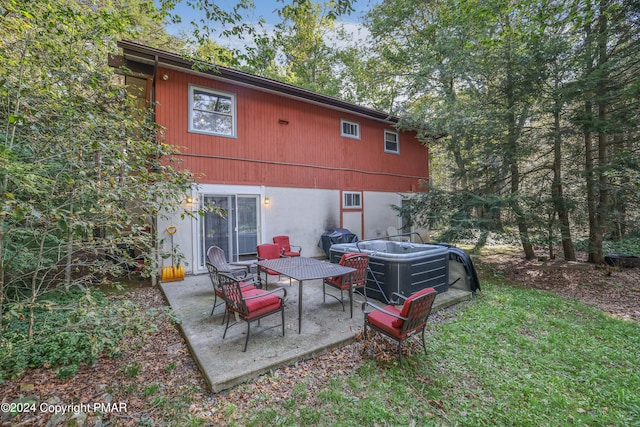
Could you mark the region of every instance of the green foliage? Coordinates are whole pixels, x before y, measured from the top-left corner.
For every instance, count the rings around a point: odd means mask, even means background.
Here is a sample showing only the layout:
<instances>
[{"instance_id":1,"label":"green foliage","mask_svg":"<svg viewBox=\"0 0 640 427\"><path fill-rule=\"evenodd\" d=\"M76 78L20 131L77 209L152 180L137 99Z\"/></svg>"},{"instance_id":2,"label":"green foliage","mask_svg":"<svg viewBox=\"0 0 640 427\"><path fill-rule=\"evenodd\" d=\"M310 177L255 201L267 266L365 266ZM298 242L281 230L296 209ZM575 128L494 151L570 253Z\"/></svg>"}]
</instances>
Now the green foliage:
<instances>
[{"instance_id":1,"label":"green foliage","mask_svg":"<svg viewBox=\"0 0 640 427\"><path fill-rule=\"evenodd\" d=\"M177 171L170 160L176 150L157 139L160 131L147 112L140 111L133 96L123 86L107 63L108 55L116 51L115 41L119 38L134 38L145 28L158 27L160 16L147 1L84 2L12 0L3 4L0 34L0 165L0 319L5 320L4 311L16 307L29 307L20 314L29 317L36 316L41 296L56 290L96 284L119 275L139 260L146 260L145 274L156 274L153 259L154 242L149 231L152 219L165 210L179 209L183 196L194 180L187 171ZM85 333L70 328L62 328L58 343L48 342L48 346L66 347L66 342L73 342L81 355L95 353L81 336ZM43 349L44 354L59 353L60 359L45 363L76 363L73 357L51 349ZM22 333L35 338L40 323L34 323Z\"/></svg>"},{"instance_id":2,"label":"green foliage","mask_svg":"<svg viewBox=\"0 0 640 427\"><path fill-rule=\"evenodd\" d=\"M33 319L35 332L32 338L28 337L29 321L29 306L15 304L4 314L0 355L0 380L20 376L27 368L50 367L59 367L57 371L58 377L62 379L73 376L80 364L92 364L101 356L118 357L122 340L128 334L144 334L155 330L154 320L165 320L163 313L150 312L145 314L137 305L126 299L119 298L110 303L100 291L74 289L67 293L57 291L46 295L37 300Z\"/></svg>"},{"instance_id":3,"label":"green foliage","mask_svg":"<svg viewBox=\"0 0 640 427\"><path fill-rule=\"evenodd\" d=\"M152 384L144 388L143 395L146 397L148 397L152 395L157 393L160 388L160 385L156 383L157 384Z\"/></svg>"},{"instance_id":4,"label":"green foliage","mask_svg":"<svg viewBox=\"0 0 640 427\"><path fill-rule=\"evenodd\" d=\"M388 83L385 92L403 101L400 108L403 129L418 129L430 147L430 184L461 194L459 207L451 206L444 224L457 234L467 226L448 221L456 210L463 212L470 223L490 221L477 227L494 231L515 223L527 258L531 255L530 246L554 240L562 231L570 239L570 230L589 230L593 246L601 245L600 238L613 234L618 238L637 229L639 210L637 189L638 141L638 104L630 101L638 98L638 17L636 4L622 1L590 2L536 2L513 0L503 2L394 0L379 3L367 14L366 23L375 41L368 54ZM437 209L424 215L436 216Z\"/></svg>"},{"instance_id":5,"label":"green foliage","mask_svg":"<svg viewBox=\"0 0 640 427\"><path fill-rule=\"evenodd\" d=\"M126 376L130 378L134 378L139 374L141 369L141 365L137 362L134 362L123 367L123 371Z\"/></svg>"},{"instance_id":6,"label":"green foliage","mask_svg":"<svg viewBox=\"0 0 640 427\"><path fill-rule=\"evenodd\" d=\"M514 225L509 216L502 217L498 214L509 204L505 197L481 195L471 192L446 190L437 186L433 185L427 187L427 192L416 194L401 206L392 206L401 216L410 220L408 222L419 227L436 231L439 240L454 243L475 241L476 246L483 246L486 242L488 234L506 234L504 230ZM508 234L513 238L513 233Z\"/></svg>"},{"instance_id":7,"label":"green foliage","mask_svg":"<svg viewBox=\"0 0 640 427\"><path fill-rule=\"evenodd\" d=\"M603 250L605 254L615 254L631 256L640 256L640 237L636 236L628 236L618 241L610 240L603 241ZM588 240L580 240L576 242L576 247L586 252L589 243Z\"/></svg>"}]
</instances>

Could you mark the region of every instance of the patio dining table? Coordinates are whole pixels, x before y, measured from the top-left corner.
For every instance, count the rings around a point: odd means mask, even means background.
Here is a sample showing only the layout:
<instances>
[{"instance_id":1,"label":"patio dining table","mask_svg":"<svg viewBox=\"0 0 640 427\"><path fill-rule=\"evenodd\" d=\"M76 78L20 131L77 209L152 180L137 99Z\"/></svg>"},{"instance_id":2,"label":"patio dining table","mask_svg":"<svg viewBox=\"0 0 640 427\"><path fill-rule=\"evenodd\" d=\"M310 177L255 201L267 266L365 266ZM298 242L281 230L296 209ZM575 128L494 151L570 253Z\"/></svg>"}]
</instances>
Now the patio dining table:
<instances>
[{"instance_id":1,"label":"patio dining table","mask_svg":"<svg viewBox=\"0 0 640 427\"><path fill-rule=\"evenodd\" d=\"M298 300L298 332L301 333L302 311L302 304L303 282L307 280L322 279L329 277L340 276L356 271L352 268L312 258L300 257L284 257L280 258L260 261L257 264L262 267L276 272L281 275L288 277L297 281L299 285Z\"/></svg>"}]
</instances>

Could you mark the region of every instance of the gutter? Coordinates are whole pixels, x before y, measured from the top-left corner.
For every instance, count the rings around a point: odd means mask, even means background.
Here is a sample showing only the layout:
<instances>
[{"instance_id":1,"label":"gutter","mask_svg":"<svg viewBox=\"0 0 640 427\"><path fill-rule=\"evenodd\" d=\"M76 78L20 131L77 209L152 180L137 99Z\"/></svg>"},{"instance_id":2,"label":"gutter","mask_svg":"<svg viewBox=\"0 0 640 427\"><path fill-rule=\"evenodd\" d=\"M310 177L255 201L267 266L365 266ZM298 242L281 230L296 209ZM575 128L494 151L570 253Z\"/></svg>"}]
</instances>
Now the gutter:
<instances>
[{"instance_id":1,"label":"gutter","mask_svg":"<svg viewBox=\"0 0 640 427\"><path fill-rule=\"evenodd\" d=\"M158 66L185 71L195 74L205 75L209 78L228 81L237 84L254 88L260 90L274 93L333 108L387 123L396 125L399 121L399 117L380 111L350 103L330 96L324 95L275 80L262 77L231 68L185 59L180 55L142 45L131 41L122 40L118 42L118 47L123 50L124 58L122 65L126 66L129 61L153 66L154 80L155 85L155 73ZM203 67L196 67L199 63Z\"/></svg>"}]
</instances>

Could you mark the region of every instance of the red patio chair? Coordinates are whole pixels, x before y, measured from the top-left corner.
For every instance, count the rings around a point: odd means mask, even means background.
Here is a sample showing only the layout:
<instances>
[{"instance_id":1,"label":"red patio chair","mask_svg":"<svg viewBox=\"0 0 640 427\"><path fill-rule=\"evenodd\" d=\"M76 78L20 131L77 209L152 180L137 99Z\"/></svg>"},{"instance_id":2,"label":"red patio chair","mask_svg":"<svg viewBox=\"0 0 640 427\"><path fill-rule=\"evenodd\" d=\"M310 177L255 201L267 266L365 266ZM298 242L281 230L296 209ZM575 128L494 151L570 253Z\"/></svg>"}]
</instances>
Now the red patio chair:
<instances>
[{"instance_id":1,"label":"red patio chair","mask_svg":"<svg viewBox=\"0 0 640 427\"><path fill-rule=\"evenodd\" d=\"M365 299L366 297L366 286L369 257L367 254L359 253L353 253L349 254L343 254L338 264L356 269L356 271L343 276L331 277L324 279L323 284L323 302L326 302L326 294L341 302L344 312L344 294L345 289L349 294L351 318L353 318L353 291L358 288L365 288ZM325 287L327 285L340 290L340 298L330 293L327 293Z\"/></svg>"},{"instance_id":2,"label":"red patio chair","mask_svg":"<svg viewBox=\"0 0 640 427\"><path fill-rule=\"evenodd\" d=\"M262 244L257 246L257 251L258 261L274 259L281 258L281 251L278 245L274 244L270 244ZM268 284L268 277L271 275L276 275L280 278L280 274L272 270L259 266L258 272L265 272L265 290Z\"/></svg>"},{"instance_id":3,"label":"red patio chair","mask_svg":"<svg viewBox=\"0 0 640 427\"><path fill-rule=\"evenodd\" d=\"M246 291L242 289L241 284L237 279L230 275L222 273L219 276L228 314L226 326L223 336L224 340L229 326L229 322L232 316L236 318L236 323L240 320L247 322L247 327L245 343L243 351L246 351L251 332L250 327L251 323L276 313L281 313L282 336L284 337L285 333L284 306L284 298L286 298L286 290L280 287L269 291L258 289L250 290ZM274 294L275 293L283 291L283 297ZM265 329L261 332L280 326L276 325Z\"/></svg>"},{"instance_id":4,"label":"red patio chair","mask_svg":"<svg viewBox=\"0 0 640 427\"><path fill-rule=\"evenodd\" d=\"M367 326L398 342L398 351L400 363L402 366L402 346L405 340L412 336L421 333L422 337L422 346L426 355L427 351L425 341L425 331L427 320L437 293L436 289L430 288L425 288L415 293L408 298L396 293L393 294L405 300L401 308L391 305L381 308L368 301L363 303L364 319L364 335L367 339ZM375 309L370 312L366 312L365 309L367 305Z\"/></svg>"},{"instance_id":5,"label":"red patio chair","mask_svg":"<svg viewBox=\"0 0 640 427\"><path fill-rule=\"evenodd\" d=\"M292 245L291 246L289 236L282 235L273 237L273 243L279 245L282 255L288 257L301 256L301 246L293 246L298 251L292 251Z\"/></svg>"},{"instance_id":6,"label":"red patio chair","mask_svg":"<svg viewBox=\"0 0 640 427\"><path fill-rule=\"evenodd\" d=\"M219 275L221 272L211 263L207 262L206 265L208 270L209 276L213 286L214 290L214 301L211 313L210 315L212 316L217 306L224 304L224 295L220 283ZM260 285L254 282L255 276L251 275L251 277L247 277L246 281L242 280L241 285L243 292L256 289L256 285ZM225 317L224 315L221 322L224 323ZM218 298L220 299L220 302L217 302ZM224 314L226 315L227 311L225 310Z\"/></svg>"}]
</instances>

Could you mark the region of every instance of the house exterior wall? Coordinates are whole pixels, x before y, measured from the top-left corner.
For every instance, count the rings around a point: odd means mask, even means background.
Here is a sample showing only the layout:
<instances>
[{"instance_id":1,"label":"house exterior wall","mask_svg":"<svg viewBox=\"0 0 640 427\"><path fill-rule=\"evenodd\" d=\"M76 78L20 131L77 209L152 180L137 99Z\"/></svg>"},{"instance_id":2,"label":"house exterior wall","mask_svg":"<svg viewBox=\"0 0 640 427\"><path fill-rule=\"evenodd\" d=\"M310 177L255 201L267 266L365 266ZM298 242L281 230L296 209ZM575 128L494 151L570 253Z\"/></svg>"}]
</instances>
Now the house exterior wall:
<instances>
[{"instance_id":1,"label":"house exterior wall","mask_svg":"<svg viewBox=\"0 0 640 427\"><path fill-rule=\"evenodd\" d=\"M324 251L318 246L322 234L328 229L339 228L348 228L341 220L341 196L339 191L322 189L299 189L284 187L246 186L202 184L194 188L194 203L190 205L185 203L184 207L197 211L199 195L224 194L258 195L262 201L267 196L271 203L267 206L261 203L259 216L262 225L258 232L258 243L272 243L272 236L283 234L290 236L292 244L302 247L302 255L310 257L325 257ZM202 246L199 239L201 220L198 216L181 218L177 215L169 213L158 220L158 226L161 249L168 253L171 248L171 239L166 229L170 224L177 227L173 242L184 256L186 261L185 272L199 274L206 272L205 266L201 264ZM398 226L399 217L389 206L401 204L402 195L397 193L377 192L363 192L364 204L372 207L364 210L363 230L349 229L361 238L366 239L384 237L386 233L386 227L390 225ZM162 266L171 265L171 258L166 258Z\"/></svg>"},{"instance_id":2,"label":"house exterior wall","mask_svg":"<svg viewBox=\"0 0 640 427\"><path fill-rule=\"evenodd\" d=\"M164 142L178 146L181 151L181 166L193 172L198 181L193 190L194 204L188 207L196 211L198 201L202 195L255 195L260 199L258 243L271 243L274 235L289 235L293 244L302 246L304 256L321 257L325 254L318 245L322 233L331 228L349 228L361 238L374 238L384 236L388 225L400 226L400 220L391 206L401 204L401 193L421 190L419 181L428 179L428 150L416 137L415 132L399 132L399 154L385 153L384 148L384 131L396 131L391 124L274 93L173 69L159 68L155 82L156 122L164 127ZM235 94L237 129L235 138L189 132L189 85L195 85ZM184 255L186 273L200 274L206 271L202 262L201 219L171 215L158 219L158 235L162 251L170 251L170 236L165 232L167 225L176 225L178 230L172 241ZM343 209L342 191L361 192L363 207L355 210ZM341 119L360 123L360 140L340 136ZM161 266L172 265L169 257ZM270 205L263 204L265 197L269 197Z\"/></svg>"},{"instance_id":3,"label":"house exterior wall","mask_svg":"<svg viewBox=\"0 0 640 427\"><path fill-rule=\"evenodd\" d=\"M380 238L386 236L388 226L401 227L401 220L398 216L397 212L390 207L394 205L401 206L402 195L396 193L380 192L368 192L364 194L364 200L365 206L369 206L376 207L371 209L365 209L364 214L364 223L372 225L365 230L364 239Z\"/></svg>"},{"instance_id":4,"label":"house exterior wall","mask_svg":"<svg viewBox=\"0 0 640 427\"><path fill-rule=\"evenodd\" d=\"M384 130L395 131L391 125L349 113L335 110L283 96L183 72L161 68L157 74L167 77L156 81L156 121L165 127L165 142L182 147L184 167L200 175L199 182L250 185L269 185L285 187L407 192L420 190L419 181L428 177L428 151L416 137L415 132L400 132L400 154L384 153ZM188 132L188 97L190 84L236 94L237 136L233 138ZM361 138L357 140L340 136L340 119L361 123Z\"/></svg>"},{"instance_id":5,"label":"house exterior wall","mask_svg":"<svg viewBox=\"0 0 640 427\"><path fill-rule=\"evenodd\" d=\"M264 243L272 243L272 237L276 235L289 235L292 244L302 246L302 255L312 257L324 256L322 250L317 246L323 232L331 228L338 228L340 224L340 196L338 190L312 189L298 189L283 187L267 187L264 194L270 198L270 205L265 208Z\"/></svg>"},{"instance_id":6,"label":"house exterior wall","mask_svg":"<svg viewBox=\"0 0 640 427\"><path fill-rule=\"evenodd\" d=\"M259 195L262 201L266 196L271 200L268 206L261 203L259 215L261 226L258 232L258 243L272 243L272 236L283 234L291 236L291 244L302 247L304 257L321 257L325 255L318 246L321 234L327 229L340 227L340 200L339 192L335 190L313 189L299 189L276 187L234 186L203 184L194 189L194 199L199 201L198 195L219 195L230 194ZM158 227L161 250L167 252L171 249L170 235L164 230L170 225L175 225L178 230L174 236L173 242L185 257L186 264L185 272L197 274L206 272L205 266L201 264L202 247L199 235L202 219L197 216L180 219L178 215L169 213L158 219ZM197 202L190 206L185 204L185 207L197 210ZM171 265L171 259L165 259L163 266Z\"/></svg>"}]
</instances>

